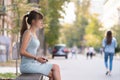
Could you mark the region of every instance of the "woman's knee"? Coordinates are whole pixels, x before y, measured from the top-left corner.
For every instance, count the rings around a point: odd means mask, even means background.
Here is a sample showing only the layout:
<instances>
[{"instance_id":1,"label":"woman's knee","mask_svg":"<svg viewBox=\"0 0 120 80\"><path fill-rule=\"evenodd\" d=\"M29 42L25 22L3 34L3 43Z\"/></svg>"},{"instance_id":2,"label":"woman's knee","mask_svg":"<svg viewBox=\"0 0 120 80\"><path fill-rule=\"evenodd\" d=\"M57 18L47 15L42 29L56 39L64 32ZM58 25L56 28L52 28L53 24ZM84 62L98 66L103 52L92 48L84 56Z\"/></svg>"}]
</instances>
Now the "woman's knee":
<instances>
[{"instance_id":1,"label":"woman's knee","mask_svg":"<svg viewBox=\"0 0 120 80\"><path fill-rule=\"evenodd\" d=\"M60 65L54 64L53 65L53 70L59 70L60 69L59 66Z\"/></svg>"}]
</instances>

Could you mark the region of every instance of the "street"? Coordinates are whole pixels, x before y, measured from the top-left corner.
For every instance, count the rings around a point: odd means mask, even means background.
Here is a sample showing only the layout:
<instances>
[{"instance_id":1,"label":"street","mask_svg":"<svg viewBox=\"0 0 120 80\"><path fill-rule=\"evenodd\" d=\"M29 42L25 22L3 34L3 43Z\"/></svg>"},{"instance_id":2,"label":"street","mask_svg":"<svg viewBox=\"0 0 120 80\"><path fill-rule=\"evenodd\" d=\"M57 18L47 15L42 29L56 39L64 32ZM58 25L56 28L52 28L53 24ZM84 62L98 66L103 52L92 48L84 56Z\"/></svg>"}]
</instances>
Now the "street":
<instances>
[{"instance_id":1,"label":"street","mask_svg":"<svg viewBox=\"0 0 120 80\"><path fill-rule=\"evenodd\" d=\"M106 71L104 65L103 61L104 62L102 57L94 57L92 60L90 59L87 60L85 56L81 55L80 55L76 58L78 59L70 59L66 60L63 58L56 58L50 62L55 63L60 65L61 70L62 80L120 80L120 60L116 60L115 58L114 62L113 71L111 76L106 76L105 73Z\"/></svg>"},{"instance_id":2,"label":"street","mask_svg":"<svg viewBox=\"0 0 120 80\"><path fill-rule=\"evenodd\" d=\"M49 60L50 63L54 63L59 65L61 70L62 80L120 80L120 59L114 59L113 66L113 71L111 76L106 76L105 73L106 71L104 65L103 57L101 56L93 57L92 61L91 59L85 59L87 58L83 55L78 55L76 60L75 58L71 59L69 55L69 59L65 59L64 57L55 57L55 59L53 59ZM0 72L2 73L11 72L15 73L16 70L15 67L0 67Z\"/></svg>"},{"instance_id":3,"label":"street","mask_svg":"<svg viewBox=\"0 0 120 80\"><path fill-rule=\"evenodd\" d=\"M33 73L33 76L29 75L27 77L31 79L35 77L35 80L37 78L34 74L38 76L38 79L43 78L43 80L47 80L50 78L47 75L53 71L53 79L62 80L120 80L120 0L0 0L0 79L13 79L21 75L20 68L22 73ZM113 60L113 69L111 75L107 75L105 66L103 53L106 53L105 62L110 56L110 71L111 69L111 64ZM61 75L61 79L60 78L59 70L56 66L52 67L51 64L58 64L60 68ZM114 61L113 55L108 53L115 53ZM89 55L92 59L86 59ZM21 76L25 79L26 76ZM65 57L59 57L63 55Z\"/></svg>"}]
</instances>

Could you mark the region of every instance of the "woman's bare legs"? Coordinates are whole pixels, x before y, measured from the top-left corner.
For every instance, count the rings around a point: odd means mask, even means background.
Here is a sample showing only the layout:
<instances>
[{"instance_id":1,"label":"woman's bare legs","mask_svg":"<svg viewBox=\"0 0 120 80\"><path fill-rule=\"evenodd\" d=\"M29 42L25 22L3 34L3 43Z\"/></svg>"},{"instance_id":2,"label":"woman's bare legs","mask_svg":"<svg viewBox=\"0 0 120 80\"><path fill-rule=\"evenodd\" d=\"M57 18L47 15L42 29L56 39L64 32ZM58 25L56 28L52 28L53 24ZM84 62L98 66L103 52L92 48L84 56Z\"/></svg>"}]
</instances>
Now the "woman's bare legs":
<instances>
[{"instance_id":1,"label":"woman's bare legs","mask_svg":"<svg viewBox=\"0 0 120 80\"><path fill-rule=\"evenodd\" d=\"M51 71L48 76L49 78L49 80L53 80L53 72Z\"/></svg>"},{"instance_id":2,"label":"woman's bare legs","mask_svg":"<svg viewBox=\"0 0 120 80\"><path fill-rule=\"evenodd\" d=\"M53 65L53 70L52 68L53 74L53 79L56 80L61 80L60 70L58 65L54 64Z\"/></svg>"},{"instance_id":3,"label":"woman's bare legs","mask_svg":"<svg viewBox=\"0 0 120 80\"><path fill-rule=\"evenodd\" d=\"M58 65L54 64L53 65L52 70L49 75L51 76L50 79L51 80L61 80L60 70ZM52 73L52 74L51 75L51 73Z\"/></svg>"}]
</instances>

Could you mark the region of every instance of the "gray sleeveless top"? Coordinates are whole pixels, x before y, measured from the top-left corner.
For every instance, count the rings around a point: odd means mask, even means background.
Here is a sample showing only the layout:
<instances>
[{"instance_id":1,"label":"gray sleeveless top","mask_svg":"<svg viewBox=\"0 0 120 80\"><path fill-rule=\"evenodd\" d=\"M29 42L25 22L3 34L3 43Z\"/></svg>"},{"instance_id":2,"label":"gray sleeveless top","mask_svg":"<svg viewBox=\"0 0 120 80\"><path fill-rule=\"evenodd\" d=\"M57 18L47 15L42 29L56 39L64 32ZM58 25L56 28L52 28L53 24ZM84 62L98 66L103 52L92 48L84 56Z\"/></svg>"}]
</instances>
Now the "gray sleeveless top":
<instances>
[{"instance_id":1,"label":"gray sleeveless top","mask_svg":"<svg viewBox=\"0 0 120 80\"><path fill-rule=\"evenodd\" d=\"M40 43L38 39L34 37L32 33L30 31L30 39L27 45L26 51L33 55L36 55L38 47L39 47ZM29 63L34 62L36 61L34 59L23 56L22 55L21 64ZM26 30L23 35L23 39L24 38L24 34L28 31L29 31L31 30Z\"/></svg>"}]
</instances>

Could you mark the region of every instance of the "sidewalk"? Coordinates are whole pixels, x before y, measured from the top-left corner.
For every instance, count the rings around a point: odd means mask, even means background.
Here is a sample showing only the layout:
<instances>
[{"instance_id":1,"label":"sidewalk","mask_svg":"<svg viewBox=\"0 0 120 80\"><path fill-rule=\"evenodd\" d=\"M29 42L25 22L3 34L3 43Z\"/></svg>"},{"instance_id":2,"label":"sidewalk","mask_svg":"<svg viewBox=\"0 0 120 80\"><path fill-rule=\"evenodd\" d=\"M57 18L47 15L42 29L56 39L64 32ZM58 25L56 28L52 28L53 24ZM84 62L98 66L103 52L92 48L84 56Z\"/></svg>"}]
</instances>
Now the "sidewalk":
<instances>
[{"instance_id":1,"label":"sidewalk","mask_svg":"<svg viewBox=\"0 0 120 80\"><path fill-rule=\"evenodd\" d=\"M0 73L16 73L16 68L14 67L0 67ZM18 69L19 74L20 72L18 67Z\"/></svg>"}]
</instances>

